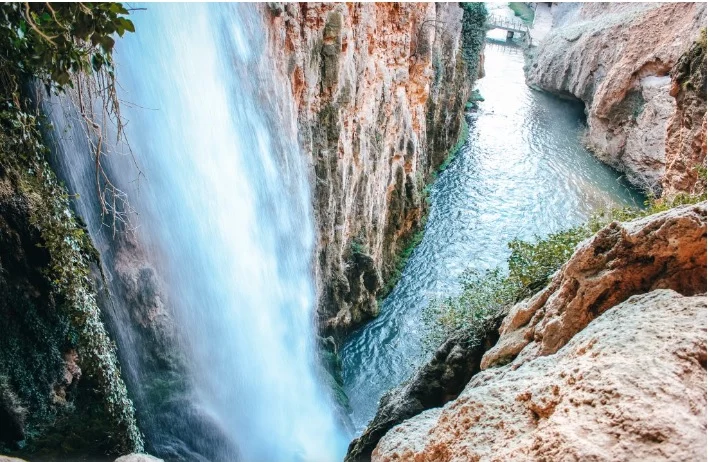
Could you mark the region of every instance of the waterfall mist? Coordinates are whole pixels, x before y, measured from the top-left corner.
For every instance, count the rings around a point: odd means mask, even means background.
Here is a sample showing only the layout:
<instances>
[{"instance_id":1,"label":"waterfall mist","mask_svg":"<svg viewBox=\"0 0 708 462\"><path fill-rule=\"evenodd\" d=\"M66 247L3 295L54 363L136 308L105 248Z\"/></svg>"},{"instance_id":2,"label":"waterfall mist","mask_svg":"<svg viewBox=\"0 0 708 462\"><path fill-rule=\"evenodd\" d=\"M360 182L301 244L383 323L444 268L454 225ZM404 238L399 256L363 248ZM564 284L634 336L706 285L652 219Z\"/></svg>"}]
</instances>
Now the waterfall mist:
<instances>
[{"instance_id":1,"label":"waterfall mist","mask_svg":"<svg viewBox=\"0 0 708 462\"><path fill-rule=\"evenodd\" d=\"M137 212L135 238L116 237L102 222L95 196L93 161L75 113L48 102L55 126L58 168L71 191L81 194L76 203L102 256L110 295L109 324L118 343L123 369L150 449L159 456L187 460L296 461L327 462L342 459L348 439L339 425L329 393L318 379L314 319L315 294L311 264L315 236L305 158L298 148L295 118L287 80L281 80L268 55L265 25L257 6L244 4L151 4L131 15L138 31L117 41L115 53L121 108L133 157L124 143L105 157L106 168L119 183ZM154 329L151 323L165 325L165 329ZM157 351L163 344L172 351Z\"/></svg>"}]
</instances>

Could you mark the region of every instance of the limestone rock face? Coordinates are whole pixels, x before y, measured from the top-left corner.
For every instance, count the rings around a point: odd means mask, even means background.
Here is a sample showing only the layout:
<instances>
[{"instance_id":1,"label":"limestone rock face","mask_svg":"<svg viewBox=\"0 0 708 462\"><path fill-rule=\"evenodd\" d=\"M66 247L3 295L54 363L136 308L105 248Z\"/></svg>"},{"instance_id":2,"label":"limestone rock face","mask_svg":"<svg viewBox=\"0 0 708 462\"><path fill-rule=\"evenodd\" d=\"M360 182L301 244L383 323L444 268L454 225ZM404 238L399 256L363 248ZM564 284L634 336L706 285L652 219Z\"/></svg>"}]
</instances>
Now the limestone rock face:
<instances>
[{"instance_id":1,"label":"limestone rock face","mask_svg":"<svg viewBox=\"0 0 708 462\"><path fill-rule=\"evenodd\" d=\"M460 37L462 10L457 4L376 4L293 3L267 5L265 14L269 22L271 53L289 82L296 107L301 143L311 165L314 205L318 231L316 263L319 319L324 335L342 336L377 313L376 297L381 294L383 283L395 270L396 256L418 227L426 205L423 192L427 180L457 141L462 127L464 106L471 89L471 82L461 57Z\"/></svg>"},{"instance_id":2,"label":"limestone rock face","mask_svg":"<svg viewBox=\"0 0 708 462\"><path fill-rule=\"evenodd\" d=\"M460 397L444 407L427 411L388 432L373 452L372 460L376 462L405 461L520 461L543 460L588 461L660 460L672 461L703 460L706 456L706 296L685 297L671 290L657 290L646 294L634 296L602 314L554 354L535 358L523 364L516 361L503 367L489 369L474 376Z\"/></svg>"},{"instance_id":3,"label":"limestone rock face","mask_svg":"<svg viewBox=\"0 0 708 462\"><path fill-rule=\"evenodd\" d=\"M519 361L554 353L599 315L633 295L661 288L673 289L685 295L691 295L706 292L706 203L684 206L627 223L614 222L602 229L594 236L580 244L570 259L553 278L549 286L531 298L512 307L500 329L501 338L494 347L486 353L481 365L483 369L506 362L519 356Z\"/></svg>"},{"instance_id":4,"label":"limestone rock face","mask_svg":"<svg viewBox=\"0 0 708 462\"><path fill-rule=\"evenodd\" d=\"M677 110L670 74L671 70L698 35L706 20L705 4L694 3L661 4L657 3L585 3L578 5L562 5L557 9L553 29L533 53L527 69L527 82L533 87L581 99L586 105L588 116L587 144L601 160L626 173L630 182L657 194L661 191L666 161L666 143L677 143L667 138L667 129L676 117L685 120L684 116L674 115ZM692 130L700 128L701 119L691 121Z\"/></svg>"},{"instance_id":5,"label":"limestone rock face","mask_svg":"<svg viewBox=\"0 0 708 462\"><path fill-rule=\"evenodd\" d=\"M705 189L705 176L701 179L698 170L701 165L705 172L706 158L706 36L704 30L699 38L681 58L671 72L672 83L670 92L676 101L676 110L669 121L666 142L666 171L663 181L663 194L668 197L681 192L697 193Z\"/></svg>"}]
</instances>

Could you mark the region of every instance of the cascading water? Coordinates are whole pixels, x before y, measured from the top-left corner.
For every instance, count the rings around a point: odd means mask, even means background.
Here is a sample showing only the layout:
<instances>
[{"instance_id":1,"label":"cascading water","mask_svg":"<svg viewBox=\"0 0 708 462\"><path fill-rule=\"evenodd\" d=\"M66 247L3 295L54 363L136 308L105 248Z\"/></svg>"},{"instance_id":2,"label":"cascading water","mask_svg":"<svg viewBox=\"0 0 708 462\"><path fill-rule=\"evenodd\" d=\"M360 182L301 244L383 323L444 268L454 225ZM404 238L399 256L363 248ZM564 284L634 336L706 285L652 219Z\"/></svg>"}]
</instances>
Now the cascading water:
<instances>
[{"instance_id":1,"label":"cascading water","mask_svg":"<svg viewBox=\"0 0 708 462\"><path fill-rule=\"evenodd\" d=\"M145 180L132 183L136 171L130 156L107 156L107 169L121 182L138 214L136 238L151 266L156 269L165 293L163 301L173 320L186 373L184 387L167 384L158 406L154 402L154 386L146 393L146 384L155 382L154 365L139 352L150 339L141 338L127 313L134 307L120 297L122 291L113 286L112 329L118 340L122 362L150 448L159 455L188 460L217 460L330 462L342 458L347 440L339 426L330 398L318 379L313 318L314 298L311 264L314 230L306 166L296 141L295 117L284 82L278 82L267 52L267 36L260 12L253 5L201 4L152 4L132 15L138 32L120 40L116 47L122 111L128 122L124 130ZM92 159L78 131L60 114L53 115L58 133L74 133L58 138L60 168L71 190L81 194L77 204L108 267L117 260L113 243L96 210Z\"/></svg>"}]
</instances>

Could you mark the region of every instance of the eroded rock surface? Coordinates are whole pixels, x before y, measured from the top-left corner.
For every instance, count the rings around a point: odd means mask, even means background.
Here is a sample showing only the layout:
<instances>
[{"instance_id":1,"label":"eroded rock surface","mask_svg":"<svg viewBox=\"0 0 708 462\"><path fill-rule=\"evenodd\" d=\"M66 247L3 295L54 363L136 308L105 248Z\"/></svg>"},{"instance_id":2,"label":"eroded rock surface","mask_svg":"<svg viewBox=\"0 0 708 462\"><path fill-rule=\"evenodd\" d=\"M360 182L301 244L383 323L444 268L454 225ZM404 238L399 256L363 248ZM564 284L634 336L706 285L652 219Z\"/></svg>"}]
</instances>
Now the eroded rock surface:
<instances>
[{"instance_id":1,"label":"eroded rock surface","mask_svg":"<svg viewBox=\"0 0 708 462\"><path fill-rule=\"evenodd\" d=\"M301 141L311 163L318 237L316 263L320 325L324 336L341 337L377 313L377 299L385 282L395 272L396 256L419 226L426 205L423 192L433 170L441 164L457 141L463 126L464 105L471 89L471 80L462 59L460 34L463 11L457 4L376 4L293 3L268 5L266 14L269 20L273 58L289 81L296 108Z\"/></svg>"},{"instance_id":2,"label":"eroded rock surface","mask_svg":"<svg viewBox=\"0 0 708 462\"><path fill-rule=\"evenodd\" d=\"M657 290L646 294L634 296L601 315L554 354L481 372L474 377L459 398L442 408L430 410L396 427L383 438L373 453L374 462L406 461L508 461L545 460L588 461L663 460L670 461L703 460L706 456L706 296L685 297L671 290Z\"/></svg>"},{"instance_id":3,"label":"eroded rock surface","mask_svg":"<svg viewBox=\"0 0 708 462\"><path fill-rule=\"evenodd\" d=\"M633 183L656 194L660 193L665 170L667 144L677 143L671 132L667 141L667 127L676 124L675 117L686 120L686 116L674 115L677 111L670 71L698 36L706 21L705 4L691 3L586 3L578 5L562 5L557 8L552 31L534 52L527 70L527 81L533 87L582 100L586 105L588 116L587 144L601 160L624 172ZM690 122L690 131L700 129L701 118Z\"/></svg>"},{"instance_id":4,"label":"eroded rock surface","mask_svg":"<svg viewBox=\"0 0 708 462\"><path fill-rule=\"evenodd\" d=\"M682 192L695 193L705 191L706 141L706 33L704 28L698 39L682 57L671 72L672 83L670 92L676 101L676 110L669 121L666 142L666 171L663 181L663 194L668 197ZM701 166L704 172L702 179L700 173Z\"/></svg>"},{"instance_id":5,"label":"eroded rock surface","mask_svg":"<svg viewBox=\"0 0 708 462\"><path fill-rule=\"evenodd\" d=\"M520 355L523 360L556 352L572 337L605 311L633 295L667 287L687 296L706 292L706 202L700 204L684 206L627 223L614 222L602 229L594 236L580 244L570 259L553 278L550 284L543 291L511 308L500 329L501 338L482 360L482 369L510 361Z\"/></svg>"}]
</instances>

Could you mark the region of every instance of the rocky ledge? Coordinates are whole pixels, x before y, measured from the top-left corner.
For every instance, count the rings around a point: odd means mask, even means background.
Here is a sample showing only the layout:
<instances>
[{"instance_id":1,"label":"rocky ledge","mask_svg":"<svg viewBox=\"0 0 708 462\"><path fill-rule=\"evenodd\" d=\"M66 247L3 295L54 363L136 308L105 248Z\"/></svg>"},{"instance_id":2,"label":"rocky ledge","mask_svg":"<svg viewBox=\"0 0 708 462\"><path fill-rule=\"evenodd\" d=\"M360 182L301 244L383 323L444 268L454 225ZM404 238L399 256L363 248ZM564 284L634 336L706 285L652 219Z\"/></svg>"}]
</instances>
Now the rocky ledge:
<instances>
[{"instance_id":1,"label":"rocky ledge","mask_svg":"<svg viewBox=\"0 0 708 462\"><path fill-rule=\"evenodd\" d=\"M543 291L511 308L499 330L500 338L496 345L484 354L478 370L474 364L469 371L472 377L458 397L442 407L429 409L394 427L383 436L370 457L374 461L558 460L637 460L641 458L668 460L697 460L706 458L706 298L706 275L706 204L681 207L627 223L612 223L578 246L574 254ZM383 400L377 417L362 438L370 438L380 424L391 404L408 400L410 385L405 385Z\"/></svg>"},{"instance_id":2,"label":"rocky ledge","mask_svg":"<svg viewBox=\"0 0 708 462\"><path fill-rule=\"evenodd\" d=\"M539 460L596 461L658 460L675 461L706 459L706 301L704 296L685 297L671 290L659 290L633 297L599 317L554 355L535 358L522 366L515 364L488 370L476 376L459 398L445 407L427 411L390 432L383 438L374 452L372 460L377 462L400 461Z\"/></svg>"}]
</instances>

